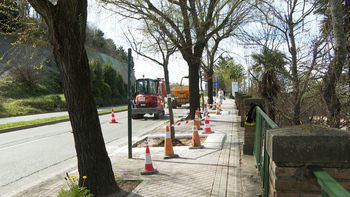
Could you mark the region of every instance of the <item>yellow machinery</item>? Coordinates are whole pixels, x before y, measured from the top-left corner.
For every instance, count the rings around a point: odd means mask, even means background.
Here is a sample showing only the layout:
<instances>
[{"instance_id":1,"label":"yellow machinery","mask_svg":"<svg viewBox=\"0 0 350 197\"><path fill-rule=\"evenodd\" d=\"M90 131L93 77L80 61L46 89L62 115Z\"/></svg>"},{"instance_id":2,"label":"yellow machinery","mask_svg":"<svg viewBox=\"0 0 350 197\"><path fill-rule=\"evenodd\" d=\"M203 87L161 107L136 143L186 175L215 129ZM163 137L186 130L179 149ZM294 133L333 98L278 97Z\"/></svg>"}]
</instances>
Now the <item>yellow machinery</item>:
<instances>
[{"instance_id":1,"label":"yellow machinery","mask_svg":"<svg viewBox=\"0 0 350 197\"><path fill-rule=\"evenodd\" d=\"M189 90L189 86L187 85L182 85L182 83L184 78L188 78L188 76L183 76L181 80L180 86L175 87L170 90L175 97L173 101L173 108L180 107L184 104L189 103L189 97L190 95Z\"/></svg>"}]
</instances>

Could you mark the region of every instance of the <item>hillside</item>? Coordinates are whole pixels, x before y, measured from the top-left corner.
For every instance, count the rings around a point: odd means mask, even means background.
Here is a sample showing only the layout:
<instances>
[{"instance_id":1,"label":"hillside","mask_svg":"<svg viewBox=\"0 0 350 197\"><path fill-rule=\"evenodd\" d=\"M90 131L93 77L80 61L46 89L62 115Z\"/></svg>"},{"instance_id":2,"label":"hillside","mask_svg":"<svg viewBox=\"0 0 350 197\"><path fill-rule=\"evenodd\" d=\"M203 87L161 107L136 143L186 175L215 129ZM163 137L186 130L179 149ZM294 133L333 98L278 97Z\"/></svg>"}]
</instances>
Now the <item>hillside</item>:
<instances>
[{"instance_id":1,"label":"hillside","mask_svg":"<svg viewBox=\"0 0 350 197\"><path fill-rule=\"evenodd\" d=\"M10 44L15 41L10 37L0 36L0 77L5 74L10 70L12 66L19 64L24 64L24 63L38 66L42 65L46 68L53 67L55 64L53 56L50 50L40 48L36 48L31 45L27 44ZM98 58L101 64L108 63L112 65L116 70L118 72L122 75L125 82L127 83L127 64L118 62L118 60L111 56L104 54L92 51L93 50L87 50L87 54L89 59ZM135 78L132 73L132 82Z\"/></svg>"}]
</instances>

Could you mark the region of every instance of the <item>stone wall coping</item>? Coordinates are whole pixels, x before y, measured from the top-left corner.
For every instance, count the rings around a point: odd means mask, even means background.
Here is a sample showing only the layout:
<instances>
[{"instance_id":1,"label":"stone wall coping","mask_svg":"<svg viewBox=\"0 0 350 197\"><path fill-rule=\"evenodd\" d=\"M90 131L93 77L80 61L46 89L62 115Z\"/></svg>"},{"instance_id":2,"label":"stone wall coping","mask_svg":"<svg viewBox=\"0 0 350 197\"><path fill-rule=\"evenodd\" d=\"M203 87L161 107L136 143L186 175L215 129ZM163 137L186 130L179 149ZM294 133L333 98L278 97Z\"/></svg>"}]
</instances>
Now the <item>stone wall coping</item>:
<instances>
[{"instance_id":1,"label":"stone wall coping","mask_svg":"<svg viewBox=\"0 0 350 197\"><path fill-rule=\"evenodd\" d=\"M251 103L254 103L259 105L263 105L265 104L265 100L262 98L248 98L244 99L244 102L245 106L250 106Z\"/></svg>"},{"instance_id":2,"label":"stone wall coping","mask_svg":"<svg viewBox=\"0 0 350 197\"><path fill-rule=\"evenodd\" d=\"M244 94L242 95L240 95L240 99L252 98L251 97L253 96Z\"/></svg>"},{"instance_id":3,"label":"stone wall coping","mask_svg":"<svg viewBox=\"0 0 350 197\"><path fill-rule=\"evenodd\" d=\"M266 149L273 162L282 163L289 166L294 165L305 165L324 164L328 166L332 163L336 164L338 166L349 166L350 158L350 132L345 130L335 129L313 125L301 125L297 126L287 127L275 129L270 129L266 131Z\"/></svg>"}]
</instances>

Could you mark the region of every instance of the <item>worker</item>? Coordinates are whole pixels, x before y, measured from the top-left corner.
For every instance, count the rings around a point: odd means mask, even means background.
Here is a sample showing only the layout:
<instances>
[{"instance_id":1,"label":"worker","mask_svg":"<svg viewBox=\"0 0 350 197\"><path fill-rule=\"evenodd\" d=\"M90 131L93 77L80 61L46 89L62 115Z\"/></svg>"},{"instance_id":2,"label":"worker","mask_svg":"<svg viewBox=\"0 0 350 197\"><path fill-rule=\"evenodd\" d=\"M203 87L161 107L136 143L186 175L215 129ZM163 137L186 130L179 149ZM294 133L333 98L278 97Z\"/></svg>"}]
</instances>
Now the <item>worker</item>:
<instances>
[{"instance_id":1,"label":"worker","mask_svg":"<svg viewBox=\"0 0 350 197\"><path fill-rule=\"evenodd\" d=\"M221 105L224 97L224 94L222 90L221 89L220 87L218 93L220 103Z\"/></svg>"}]
</instances>

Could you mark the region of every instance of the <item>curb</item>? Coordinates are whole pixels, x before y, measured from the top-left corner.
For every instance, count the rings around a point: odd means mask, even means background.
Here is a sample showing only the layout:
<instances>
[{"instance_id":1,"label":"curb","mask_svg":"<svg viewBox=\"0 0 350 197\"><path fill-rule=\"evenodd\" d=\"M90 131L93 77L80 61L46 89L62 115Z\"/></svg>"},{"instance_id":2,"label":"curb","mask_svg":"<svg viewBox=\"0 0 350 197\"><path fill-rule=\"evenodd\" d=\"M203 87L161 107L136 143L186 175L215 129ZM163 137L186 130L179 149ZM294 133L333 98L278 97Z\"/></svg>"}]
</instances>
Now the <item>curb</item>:
<instances>
[{"instance_id":1,"label":"curb","mask_svg":"<svg viewBox=\"0 0 350 197\"><path fill-rule=\"evenodd\" d=\"M144 179L141 183L128 194L127 197L134 197L145 184L146 186L146 184L148 181L148 179Z\"/></svg>"},{"instance_id":2,"label":"curb","mask_svg":"<svg viewBox=\"0 0 350 197\"><path fill-rule=\"evenodd\" d=\"M69 118L64 119L51 121L40 123L28 125L13 127L2 129L0 129L0 134L11 132L24 129L28 129L43 126L50 125L59 123L63 122L70 121ZM100 115L106 115L112 113L110 112L106 112L102 113L97 114ZM123 112L128 110L118 110L120 111L116 111L113 113Z\"/></svg>"},{"instance_id":3,"label":"curb","mask_svg":"<svg viewBox=\"0 0 350 197\"><path fill-rule=\"evenodd\" d=\"M19 130L33 128L43 126L59 123L69 121L69 118L65 119L64 119L52 121L40 123L29 125L20 126L8 128L2 129L0 130L0 134L4 133L11 132Z\"/></svg>"}]
</instances>

